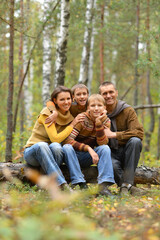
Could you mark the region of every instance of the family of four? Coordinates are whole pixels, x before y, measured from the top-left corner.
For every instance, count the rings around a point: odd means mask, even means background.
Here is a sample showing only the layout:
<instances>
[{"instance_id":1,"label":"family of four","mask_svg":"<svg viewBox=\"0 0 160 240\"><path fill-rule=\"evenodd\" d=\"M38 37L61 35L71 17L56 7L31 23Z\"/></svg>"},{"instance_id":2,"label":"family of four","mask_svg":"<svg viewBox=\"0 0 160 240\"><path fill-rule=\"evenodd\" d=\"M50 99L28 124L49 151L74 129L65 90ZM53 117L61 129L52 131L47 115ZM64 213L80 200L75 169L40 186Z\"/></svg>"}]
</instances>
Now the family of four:
<instances>
[{"instance_id":1,"label":"family of four","mask_svg":"<svg viewBox=\"0 0 160 240\"><path fill-rule=\"evenodd\" d=\"M88 187L81 169L89 166L93 164L97 164L98 174L98 178L99 194L107 196L113 196L108 187L115 183L120 187L120 194L132 194L139 193L141 190L133 186L134 180L135 170L138 164L142 147L143 131L143 127L139 122L136 114L133 108L124 102L117 99L119 93L113 83L109 82L103 82L99 88L99 94L92 94L89 98L89 93L87 87L82 84L76 84L71 90L63 86L57 87L51 95L51 99L40 113L33 129L32 133L25 146L24 157L27 163L33 166L41 166L46 174L50 174L55 173L57 177L57 182L61 190L70 189L61 171L60 167L62 163L66 164L69 170L72 189L78 184L82 190Z\"/></svg>"}]
</instances>

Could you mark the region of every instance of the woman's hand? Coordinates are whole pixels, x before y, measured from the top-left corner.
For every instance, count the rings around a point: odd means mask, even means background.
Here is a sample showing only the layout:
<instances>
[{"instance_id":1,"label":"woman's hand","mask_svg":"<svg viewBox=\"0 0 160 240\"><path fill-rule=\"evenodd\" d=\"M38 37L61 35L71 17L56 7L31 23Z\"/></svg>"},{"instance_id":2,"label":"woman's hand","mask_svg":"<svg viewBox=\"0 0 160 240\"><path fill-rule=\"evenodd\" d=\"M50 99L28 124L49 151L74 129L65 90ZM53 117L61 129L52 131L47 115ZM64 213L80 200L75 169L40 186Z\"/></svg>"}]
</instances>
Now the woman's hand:
<instances>
[{"instance_id":1,"label":"woman's hand","mask_svg":"<svg viewBox=\"0 0 160 240\"><path fill-rule=\"evenodd\" d=\"M88 151L92 158L94 164L98 164L99 158L98 154L90 147L89 146Z\"/></svg>"},{"instance_id":2,"label":"woman's hand","mask_svg":"<svg viewBox=\"0 0 160 240\"><path fill-rule=\"evenodd\" d=\"M45 119L45 124L50 123L47 127L49 127L54 123L56 123L56 120L58 115L57 111L53 111L53 112L50 116Z\"/></svg>"},{"instance_id":3,"label":"woman's hand","mask_svg":"<svg viewBox=\"0 0 160 240\"><path fill-rule=\"evenodd\" d=\"M74 128L74 127L77 123L82 122L85 118L85 114L83 113L81 113L77 115L70 125L70 126Z\"/></svg>"}]
</instances>

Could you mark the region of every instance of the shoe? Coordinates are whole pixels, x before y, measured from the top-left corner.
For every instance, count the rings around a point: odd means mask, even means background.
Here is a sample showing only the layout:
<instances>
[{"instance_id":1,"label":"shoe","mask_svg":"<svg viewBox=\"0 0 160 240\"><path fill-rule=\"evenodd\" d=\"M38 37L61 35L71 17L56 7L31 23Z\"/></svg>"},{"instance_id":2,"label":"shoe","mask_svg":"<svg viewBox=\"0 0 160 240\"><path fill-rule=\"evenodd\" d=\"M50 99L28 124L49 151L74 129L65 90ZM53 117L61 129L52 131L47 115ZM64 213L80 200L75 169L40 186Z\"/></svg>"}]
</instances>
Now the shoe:
<instances>
[{"instance_id":1,"label":"shoe","mask_svg":"<svg viewBox=\"0 0 160 240\"><path fill-rule=\"evenodd\" d=\"M107 184L103 183L101 184L99 184L99 189L100 187L99 194L100 195L102 195L108 197L109 196L113 196L110 190L108 189L109 185L106 183Z\"/></svg>"},{"instance_id":2,"label":"shoe","mask_svg":"<svg viewBox=\"0 0 160 240\"><path fill-rule=\"evenodd\" d=\"M125 186L123 187L121 187L120 190L120 195L123 196L129 196L129 191L127 187Z\"/></svg>"},{"instance_id":3,"label":"shoe","mask_svg":"<svg viewBox=\"0 0 160 240\"><path fill-rule=\"evenodd\" d=\"M61 183L60 188L63 192L64 191L68 192L73 193L72 187L71 189L70 186L66 183L62 184Z\"/></svg>"},{"instance_id":4,"label":"shoe","mask_svg":"<svg viewBox=\"0 0 160 240\"><path fill-rule=\"evenodd\" d=\"M86 183L87 182L78 182L80 183L72 184L72 189L75 189L77 187L75 186L79 186L81 190L86 189L88 189L88 187Z\"/></svg>"},{"instance_id":5,"label":"shoe","mask_svg":"<svg viewBox=\"0 0 160 240\"><path fill-rule=\"evenodd\" d=\"M133 185L130 189L130 191L131 195L136 196L140 196L145 195L149 192L148 191L138 188L134 186Z\"/></svg>"}]
</instances>

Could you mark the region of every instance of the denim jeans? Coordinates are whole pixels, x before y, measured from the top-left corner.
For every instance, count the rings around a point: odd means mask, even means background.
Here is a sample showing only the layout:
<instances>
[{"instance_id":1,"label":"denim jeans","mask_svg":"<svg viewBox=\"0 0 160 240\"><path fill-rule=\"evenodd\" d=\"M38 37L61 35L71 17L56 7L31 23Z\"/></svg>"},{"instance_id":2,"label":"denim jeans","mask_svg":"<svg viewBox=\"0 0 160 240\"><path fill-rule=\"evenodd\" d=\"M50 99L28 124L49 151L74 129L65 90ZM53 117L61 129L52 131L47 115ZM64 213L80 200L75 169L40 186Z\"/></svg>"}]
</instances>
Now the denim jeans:
<instances>
[{"instance_id":1,"label":"denim jeans","mask_svg":"<svg viewBox=\"0 0 160 240\"><path fill-rule=\"evenodd\" d=\"M29 147L24 150L24 158L26 162L32 166L41 166L45 173L49 175L50 174L55 173L57 176L57 181L59 185L60 185L67 182L66 181L59 167L63 160L63 150L60 144L58 143L52 143L49 145L48 143L44 142L39 142Z\"/></svg>"},{"instance_id":2,"label":"denim jeans","mask_svg":"<svg viewBox=\"0 0 160 240\"><path fill-rule=\"evenodd\" d=\"M135 137L133 137L128 140L128 142L123 146L121 146L117 149L119 150L111 150L111 154L113 166L114 170L115 180L118 186L121 186L123 182L124 183L127 183L133 185L134 181L135 171L140 157L140 153L142 148L142 142L139 138Z\"/></svg>"},{"instance_id":3,"label":"denim jeans","mask_svg":"<svg viewBox=\"0 0 160 240\"><path fill-rule=\"evenodd\" d=\"M66 143L63 147L64 157L64 161L68 168L70 175L71 183L74 184L80 183L82 182L86 182L84 178L84 175L82 174L80 165L75 152L72 146L73 145L67 144Z\"/></svg>"},{"instance_id":4,"label":"denim jeans","mask_svg":"<svg viewBox=\"0 0 160 240\"><path fill-rule=\"evenodd\" d=\"M75 179L78 175L81 180L81 182L84 182L85 181L81 171L81 167L83 168L88 167L93 164L93 162L90 154L89 153L89 152L78 151L74 151L73 147L71 145L67 144L63 146L65 156L65 160L66 164L70 170L70 173L71 179ZM98 171L98 184L100 184L104 182L108 182L113 184L115 183L114 178L113 169L112 165L110 148L106 145L102 145L95 148L94 151L98 154L99 158L99 161L97 165ZM71 170L74 169L74 171Z\"/></svg>"}]
</instances>

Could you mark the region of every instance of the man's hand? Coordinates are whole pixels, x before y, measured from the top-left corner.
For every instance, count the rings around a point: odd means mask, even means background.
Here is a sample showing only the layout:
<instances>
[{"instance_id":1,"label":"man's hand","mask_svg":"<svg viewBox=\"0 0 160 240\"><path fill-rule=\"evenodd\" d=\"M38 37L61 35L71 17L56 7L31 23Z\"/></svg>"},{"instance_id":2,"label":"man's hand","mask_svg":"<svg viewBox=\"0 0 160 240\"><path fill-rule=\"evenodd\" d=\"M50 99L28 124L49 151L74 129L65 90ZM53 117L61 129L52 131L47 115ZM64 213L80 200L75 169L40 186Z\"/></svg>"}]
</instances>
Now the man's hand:
<instances>
[{"instance_id":1,"label":"man's hand","mask_svg":"<svg viewBox=\"0 0 160 240\"><path fill-rule=\"evenodd\" d=\"M112 132L109 128L105 127L104 132L105 130L105 135L109 138L116 138L116 132Z\"/></svg>"},{"instance_id":2,"label":"man's hand","mask_svg":"<svg viewBox=\"0 0 160 240\"><path fill-rule=\"evenodd\" d=\"M49 127L54 123L56 123L56 120L58 115L57 111L53 111L53 112L50 116L45 119L45 124L50 123L47 127Z\"/></svg>"},{"instance_id":3,"label":"man's hand","mask_svg":"<svg viewBox=\"0 0 160 240\"><path fill-rule=\"evenodd\" d=\"M98 164L99 158L98 154L90 147L89 146L88 151L92 158L94 164Z\"/></svg>"}]
</instances>

